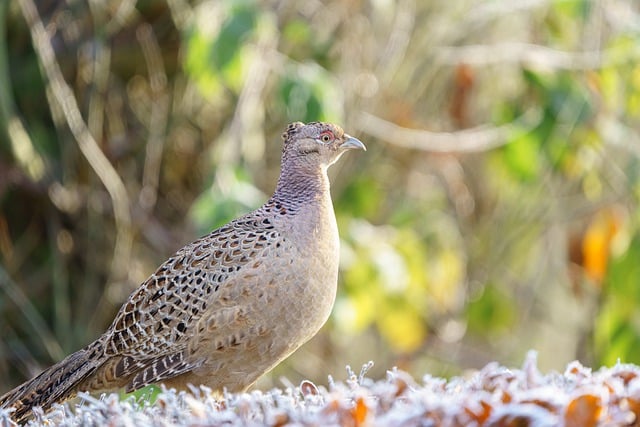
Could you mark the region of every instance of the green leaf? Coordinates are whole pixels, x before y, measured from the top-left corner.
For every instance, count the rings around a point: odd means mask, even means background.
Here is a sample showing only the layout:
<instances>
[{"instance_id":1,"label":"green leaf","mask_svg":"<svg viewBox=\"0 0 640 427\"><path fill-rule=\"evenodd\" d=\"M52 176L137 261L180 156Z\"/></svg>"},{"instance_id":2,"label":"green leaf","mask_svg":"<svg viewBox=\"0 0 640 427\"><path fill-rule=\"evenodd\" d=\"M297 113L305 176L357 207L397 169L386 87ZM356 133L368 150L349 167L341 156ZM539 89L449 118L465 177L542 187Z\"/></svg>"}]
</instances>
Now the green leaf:
<instances>
[{"instance_id":1,"label":"green leaf","mask_svg":"<svg viewBox=\"0 0 640 427\"><path fill-rule=\"evenodd\" d=\"M480 296L474 299L467 304L466 311L467 322L469 326L469 330L483 336L496 332L504 332L509 330L509 326L512 325L516 318L516 314L513 310L513 302L509 297L497 289L495 285L487 284L484 288Z\"/></svg>"},{"instance_id":2,"label":"green leaf","mask_svg":"<svg viewBox=\"0 0 640 427\"><path fill-rule=\"evenodd\" d=\"M204 234L216 228L225 224L233 219L258 207L267 197L252 184L242 169L237 169L230 181L226 183L229 188L225 188L223 192L215 183L198 197L191 207L189 215L198 230L199 234Z\"/></svg>"},{"instance_id":3,"label":"green leaf","mask_svg":"<svg viewBox=\"0 0 640 427\"><path fill-rule=\"evenodd\" d=\"M245 75L244 69L248 59L246 45L247 39L251 37L256 30L258 18L258 8L254 1L228 1L224 2L221 7L226 15L224 22L216 33L210 28L203 28L195 27L186 33L186 42L185 69L190 76L197 84L199 88L206 96L211 97L219 94L224 85L236 92L240 90Z\"/></svg>"},{"instance_id":4,"label":"green leaf","mask_svg":"<svg viewBox=\"0 0 640 427\"><path fill-rule=\"evenodd\" d=\"M537 137L537 133L524 131L516 133L512 136L512 140L502 149L503 160L511 174L521 181L532 181L538 176L540 167L540 158L539 154L540 146L540 141Z\"/></svg>"},{"instance_id":5,"label":"green leaf","mask_svg":"<svg viewBox=\"0 0 640 427\"><path fill-rule=\"evenodd\" d=\"M309 40L311 35L311 31L307 22L300 20L292 20L286 24L283 30L283 37L288 41L294 44L298 45L302 45L307 44Z\"/></svg>"},{"instance_id":6,"label":"green leaf","mask_svg":"<svg viewBox=\"0 0 640 427\"><path fill-rule=\"evenodd\" d=\"M342 211L348 212L350 216L354 217L369 218L375 217L376 213L380 211L380 205L382 201L382 195L378 183L370 176L362 176L353 180L345 189L337 202L337 207Z\"/></svg>"},{"instance_id":7,"label":"green leaf","mask_svg":"<svg viewBox=\"0 0 640 427\"><path fill-rule=\"evenodd\" d=\"M248 2L232 9L230 17L223 25L214 44L211 53L211 63L218 69L224 69L240 51L240 45L244 42L246 37L255 29L256 18L255 11Z\"/></svg>"},{"instance_id":8,"label":"green leaf","mask_svg":"<svg viewBox=\"0 0 640 427\"><path fill-rule=\"evenodd\" d=\"M640 262L640 236L637 232L633 237L627 249L621 256L612 258L604 284L605 298L595 323L594 341L601 363L615 363L618 359L622 359L626 362L640 363L640 314L637 309L640 304Z\"/></svg>"},{"instance_id":9,"label":"green leaf","mask_svg":"<svg viewBox=\"0 0 640 427\"><path fill-rule=\"evenodd\" d=\"M304 122L317 121L342 122L342 98L337 84L328 72L316 64L303 64L290 68L280 83L279 92L285 115L289 121L299 120Z\"/></svg>"}]
</instances>

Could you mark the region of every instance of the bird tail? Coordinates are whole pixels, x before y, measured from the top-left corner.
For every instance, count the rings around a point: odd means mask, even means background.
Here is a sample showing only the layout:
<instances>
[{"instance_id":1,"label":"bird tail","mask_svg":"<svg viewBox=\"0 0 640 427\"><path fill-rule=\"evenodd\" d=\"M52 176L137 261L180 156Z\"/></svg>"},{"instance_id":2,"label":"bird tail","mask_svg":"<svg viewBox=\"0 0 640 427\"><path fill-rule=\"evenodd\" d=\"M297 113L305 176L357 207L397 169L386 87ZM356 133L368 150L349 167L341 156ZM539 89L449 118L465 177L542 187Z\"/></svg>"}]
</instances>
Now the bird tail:
<instances>
[{"instance_id":1,"label":"bird tail","mask_svg":"<svg viewBox=\"0 0 640 427\"><path fill-rule=\"evenodd\" d=\"M0 397L0 407L6 409L14 408L14 412L10 415L16 422L22 422L30 416L32 408L40 407L46 410L54 403L71 397L76 394L78 386L102 364L96 362L102 352L102 343L94 342L85 348L70 355L60 362L45 370L37 376L12 390Z\"/></svg>"}]
</instances>

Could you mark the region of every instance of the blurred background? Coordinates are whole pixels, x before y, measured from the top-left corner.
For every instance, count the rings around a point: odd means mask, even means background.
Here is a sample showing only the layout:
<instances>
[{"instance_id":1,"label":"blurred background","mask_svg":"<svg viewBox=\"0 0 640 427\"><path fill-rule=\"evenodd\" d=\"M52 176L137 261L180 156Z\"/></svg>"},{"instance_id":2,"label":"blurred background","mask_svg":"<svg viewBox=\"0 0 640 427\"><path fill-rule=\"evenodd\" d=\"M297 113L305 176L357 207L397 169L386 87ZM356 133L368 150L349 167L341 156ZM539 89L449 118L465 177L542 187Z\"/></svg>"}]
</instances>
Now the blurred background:
<instances>
[{"instance_id":1,"label":"blurred background","mask_svg":"<svg viewBox=\"0 0 640 427\"><path fill-rule=\"evenodd\" d=\"M528 349L537 349L542 370L561 370L574 358L593 367L640 360L640 4L633 0L544 0L508 1L436 0L263 1L253 0L107 0L103 2L12 0L0 4L0 393L97 338L106 329L123 301L161 262L186 243L267 200L279 173L281 133L289 121L333 120L367 144L367 153L349 153L331 170L333 195L342 242L339 294L333 314L321 333L259 383L260 388L281 385L282 376L297 384L304 377L326 385L328 373L343 379L347 363L356 370L371 359L376 363L369 375L378 378L395 365L416 375L456 375L493 361L519 367Z\"/></svg>"}]
</instances>

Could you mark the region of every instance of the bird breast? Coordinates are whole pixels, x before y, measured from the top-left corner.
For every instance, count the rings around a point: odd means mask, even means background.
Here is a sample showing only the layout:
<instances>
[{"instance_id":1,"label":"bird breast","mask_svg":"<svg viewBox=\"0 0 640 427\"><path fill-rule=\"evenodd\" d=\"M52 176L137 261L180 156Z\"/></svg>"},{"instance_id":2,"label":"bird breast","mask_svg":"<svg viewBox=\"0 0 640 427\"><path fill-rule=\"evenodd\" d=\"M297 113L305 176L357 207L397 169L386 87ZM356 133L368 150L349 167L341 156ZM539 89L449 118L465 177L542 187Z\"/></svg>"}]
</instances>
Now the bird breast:
<instances>
[{"instance_id":1,"label":"bird breast","mask_svg":"<svg viewBox=\"0 0 640 427\"><path fill-rule=\"evenodd\" d=\"M206 333L199 338L209 343L194 352L207 360L203 374L216 373L206 381L214 388L225 387L230 390L242 390L289 355L315 335L329 317L336 296L338 271L339 243L336 221L330 204L321 206L309 204L285 221L272 217L278 235L265 249L264 261L258 267L246 270L241 268L229 281L214 304L218 307L201 322ZM248 375L246 366L251 366L255 375ZM223 308L223 300L228 301L227 305Z\"/></svg>"},{"instance_id":2,"label":"bird breast","mask_svg":"<svg viewBox=\"0 0 640 427\"><path fill-rule=\"evenodd\" d=\"M330 200L327 202L307 205L301 208L282 231L282 236L286 236L284 250L290 253L286 257L290 263L287 274L291 279L291 285L286 287L288 295L283 295L283 301L287 301L287 311L292 311L305 341L315 334L326 321L330 313L335 300L337 287L339 256L339 239L336 221L332 205Z\"/></svg>"}]
</instances>

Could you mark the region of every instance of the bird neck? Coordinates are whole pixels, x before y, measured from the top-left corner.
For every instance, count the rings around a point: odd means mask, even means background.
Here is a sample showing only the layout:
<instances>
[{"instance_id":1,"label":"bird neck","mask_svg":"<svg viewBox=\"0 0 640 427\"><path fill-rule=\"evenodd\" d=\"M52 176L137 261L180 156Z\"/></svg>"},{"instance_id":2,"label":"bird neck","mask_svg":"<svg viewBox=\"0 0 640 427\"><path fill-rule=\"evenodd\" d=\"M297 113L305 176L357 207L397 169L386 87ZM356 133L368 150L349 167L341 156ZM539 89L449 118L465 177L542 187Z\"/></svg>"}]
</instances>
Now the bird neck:
<instances>
[{"instance_id":1,"label":"bird neck","mask_svg":"<svg viewBox=\"0 0 640 427\"><path fill-rule=\"evenodd\" d=\"M280 203L287 208L296 211L302 206L313 203L323 203L328 199L330 200L329 180L327 174L326 168L319 165L315 166L306 165L302 165L295 161L289 162L285 160L283 163L281 173L272 199Z\"/></svg>"}]
</instances>

